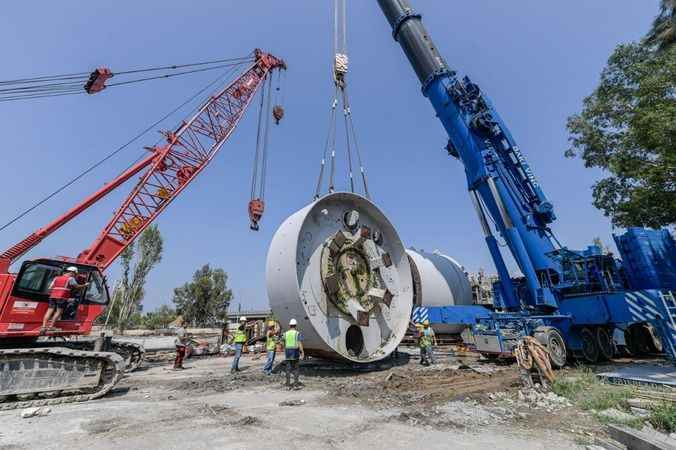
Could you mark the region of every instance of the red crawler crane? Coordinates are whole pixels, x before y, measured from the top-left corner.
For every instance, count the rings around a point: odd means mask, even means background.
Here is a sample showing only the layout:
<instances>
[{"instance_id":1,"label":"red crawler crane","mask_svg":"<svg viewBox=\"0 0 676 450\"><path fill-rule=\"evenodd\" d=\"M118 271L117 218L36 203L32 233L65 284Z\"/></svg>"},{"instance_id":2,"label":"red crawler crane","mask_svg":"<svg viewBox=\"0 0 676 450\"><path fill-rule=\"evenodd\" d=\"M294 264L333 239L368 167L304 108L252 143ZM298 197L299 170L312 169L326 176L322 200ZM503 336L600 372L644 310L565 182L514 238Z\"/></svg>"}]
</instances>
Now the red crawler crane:
<instances>
[{"instance_id":1,"label":"red crawler crane","mask_svg":"<svg viewBox=\"0 0 676 450\"><path fill-rule=\"evenodd\" d=\"M34 397L48 397L52 403L63 397L64 401L86 400L104 395L118 380L124 367L120 358L115 353L82 351L66 344L66 348L56 348L38 340L43 316L47 309L48 287L52 279L67 266L76 266L81 277L90 284L77 300L71 318L66 314L47 335L63 337L89 334L93 323L109 302L108 290L102 273L118 256L190 183L206 167L233 132L253 98L273 70L286 68L284 61L256 49L254 62L241 76L209 98L190 119L181 123L176 130L162 133L166 136L166 144L150 148L147 156L65 214L0 254L0 379L14 381L0 384L0 410L42 401ZM41 259L24 261L17 275L9 272L9 266L29 250L131 178L141 173L141 178L125 201L92 244L75 258ZM134 362L137 366L141 359L136 354ZM59 397L63 392L69 392L69 396ZM13 402L26 398L32 401Z\"/></svg>"}]
</instances>

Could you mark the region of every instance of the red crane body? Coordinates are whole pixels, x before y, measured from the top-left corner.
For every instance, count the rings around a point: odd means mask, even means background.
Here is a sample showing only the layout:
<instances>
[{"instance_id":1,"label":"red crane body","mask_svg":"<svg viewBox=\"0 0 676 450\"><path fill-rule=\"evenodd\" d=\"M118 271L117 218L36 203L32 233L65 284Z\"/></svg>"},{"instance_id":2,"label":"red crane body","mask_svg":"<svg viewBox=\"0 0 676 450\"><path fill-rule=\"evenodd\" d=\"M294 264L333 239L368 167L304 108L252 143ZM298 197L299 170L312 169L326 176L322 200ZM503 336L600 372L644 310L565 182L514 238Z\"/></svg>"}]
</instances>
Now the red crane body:
<instances>
[{"instance_id":1,"label":"red crane body","mask_svg":"<svg viewBox=\"0 0 676 450\"><path fill-rule=\"evenodd\" d=\"M210 97L189 120L182 122L175 131L165 132L166 144L149 148L150 154L60 217L0 254L0 341L34 339L39 335L42 319L47 309L49 282L67 266L77 265L81 278L90 282L90 286L80 294L70 318L66 313L56 325L57 331L49 331L47 335L58 336L89 334L95 319L101 314L110 299L102 273L119 255L190 183L210 162L235 129L254 96L272 70L286 68L284 61L257 49L254 62L242 75ZM141 178L124 202L91 245L74 258L41 259L25 261L17 274L9 273L9 266L36 245L114 190L139 173Z\"/></svg>"}]
</instances>

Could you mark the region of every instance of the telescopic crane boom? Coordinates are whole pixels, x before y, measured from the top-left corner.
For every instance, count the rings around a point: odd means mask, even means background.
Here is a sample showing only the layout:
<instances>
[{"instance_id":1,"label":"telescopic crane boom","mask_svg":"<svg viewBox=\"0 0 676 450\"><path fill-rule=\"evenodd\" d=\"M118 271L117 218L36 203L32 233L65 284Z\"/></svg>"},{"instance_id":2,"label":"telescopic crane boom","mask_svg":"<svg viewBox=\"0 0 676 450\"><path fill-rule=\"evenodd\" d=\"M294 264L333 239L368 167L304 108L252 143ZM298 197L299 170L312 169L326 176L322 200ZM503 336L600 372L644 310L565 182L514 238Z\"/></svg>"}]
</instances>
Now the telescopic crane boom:
<instances>
[{"instance_id":1,"label":"telescopic crane boom","mask_svg":"<svg viewBox=\"0 0 676 450\"><path fill-rule=\"evenodd\" d=\"M676 303L673 293L665 289L630 291L620 275L620 267L613 257L593 248L578 252L561 247L548 226L556 219L553 208L504 122L482 90L467 77L459 78L442 57L422 22L422 17L411 8L408 0L377 0L393 31L393 37L401 46L421 82L423 95L428 98L448 135L447 151L463 163L469 192L478 214L489 250L500 278L497 291L500 301L497 306L503 312L478 328L493 353L510 353L515 341L501 332L501 325L520 330L522 334L534 334L550 347L554 364L558 366L565 364L567 355L580 354L589 361L612 357L614 346L612 337L615 330L626 331L638 324L649 324L661 337L663 348L676 359ZM491 230L491 221L505 242L524 278L512 279L507 269L496 238Z\"/></svg>"}]
</instances>

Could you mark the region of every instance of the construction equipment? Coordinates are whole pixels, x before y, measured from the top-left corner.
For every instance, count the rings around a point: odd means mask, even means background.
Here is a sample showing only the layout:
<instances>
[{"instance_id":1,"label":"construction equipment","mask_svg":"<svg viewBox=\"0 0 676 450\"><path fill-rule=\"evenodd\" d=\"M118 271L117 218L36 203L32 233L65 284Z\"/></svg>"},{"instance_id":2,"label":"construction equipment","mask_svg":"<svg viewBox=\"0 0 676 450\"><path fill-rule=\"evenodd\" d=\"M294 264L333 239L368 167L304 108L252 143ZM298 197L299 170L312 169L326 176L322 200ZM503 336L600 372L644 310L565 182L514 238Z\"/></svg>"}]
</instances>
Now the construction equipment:
<instances>
[{"instance_id":1,"label":"construction equipment","mask_svg":"<svg viewBox=\"0 0 676 450\"><path fill-rule=\"evenodd\" d=\"M239 77L209 97L196 113L173 131L163 132L167 143L147 148L149 154L65 214L0 254L0 409L87 400L103 396L122 376L125 360L114 352L86 351L81 343L66 341L46 342L38 340L43 316L47 308L49 283L67 266L76 266L82 278L91 284L76 298L75 304L46 334L52 338L65 338L89 334L95 321L109 302L109 294L103 272L201 172L215 156L234 130L256 94L273 71L287 68L283 60L256 49L254 60ZM137 174L141 174L140 180L110 221L90 246L75 257L43 258L24 261L17 274L9 272L10 265L49 236Z\"/></svg>"},{"instance_id":2,"label":"construction equipment","mask_svg":"<svg viewBox=\"0 0 676 450\"><path fill-rule=\"evenodd\" d=\"M473 305L471 287L463 267L451 257L443 254L437 250L431 253L420 249L410 248L406 250L412 270L414 298L414 305L411 317L412 323L419 323L429 320L430 308L435 312L441 307L463 305ZM447 323L435 319L432 323L432 328L437 336L446 335L459 335L465 327L464 325Z\"/></svg>"},{"instance_id":3,"label":"construction equipment","mask_svg":"<svg viewBox=\"0 0 676 450\"><path fill-rule=\"evenodd\" d=\"M99 92L106 88L105 84L107 80L111 78L113 75L112 71L108 68L104 67L100 67L93 71L84 86L84 90L89 94L94 94Z\"/></svg>"},{"instance_id":4,"label":"construction equipment","mask_svg":"<svg viewBox=\"0 0 676 450\"><path fill-rule=\"evenodd\" d=\"M657 289L629 291L621 276L618 263L611 255L603 254L595 246L583 251L570 250L560 245L550 226L556 218L553 207L504 122L482 90L467 77L461 79L447 64L422 23L421 15L414 11L407 0L377 0L393 31L393 37L402 47L422 84L422 92L432 104L449 137L446 149L450 155L461 161L465 167L469 192L476 209L490 253L500 278L496 291L498 312L474 325L477 349L486 354L509 355L521 336L532 334L548 346L553 364L562 367L570 355L579 356L590 362L613 356L613 332L634 326L656 330L665 352L676 359L676 323L668 305L674 303L673 292ZM512 279L508 271L489 222L493 222L524 276Z\"/></svg>"}]
</instances>

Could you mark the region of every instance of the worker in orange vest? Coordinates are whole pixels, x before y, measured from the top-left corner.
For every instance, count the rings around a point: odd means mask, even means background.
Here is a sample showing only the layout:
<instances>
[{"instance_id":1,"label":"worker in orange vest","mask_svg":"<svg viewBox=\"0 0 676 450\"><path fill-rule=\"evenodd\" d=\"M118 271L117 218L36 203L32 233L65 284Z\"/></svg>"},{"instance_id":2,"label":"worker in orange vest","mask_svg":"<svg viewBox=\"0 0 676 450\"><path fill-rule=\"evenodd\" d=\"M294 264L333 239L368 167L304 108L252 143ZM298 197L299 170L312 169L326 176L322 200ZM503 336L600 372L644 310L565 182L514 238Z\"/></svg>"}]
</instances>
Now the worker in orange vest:
<instances>
[{"instance_id":1,"label":"worker in orange vest","mask_svg":"<svg viewBox=\"0 0 676 450\"><path fill-rule=\"evenodd\" d=\"M67 303L72 302L75 297L75 290L87 287L90 283L79 284L75 278L78 272L77 267L71 266L66 269L64 274L58 276L53 279L49 287L49 298L48 309L43 319L42 326L40 330L41 335L45 334L48 328L52 328L54 324L61 316Z\"/></svg>"}]
</instances>

